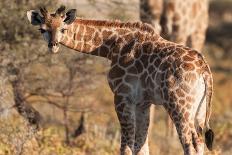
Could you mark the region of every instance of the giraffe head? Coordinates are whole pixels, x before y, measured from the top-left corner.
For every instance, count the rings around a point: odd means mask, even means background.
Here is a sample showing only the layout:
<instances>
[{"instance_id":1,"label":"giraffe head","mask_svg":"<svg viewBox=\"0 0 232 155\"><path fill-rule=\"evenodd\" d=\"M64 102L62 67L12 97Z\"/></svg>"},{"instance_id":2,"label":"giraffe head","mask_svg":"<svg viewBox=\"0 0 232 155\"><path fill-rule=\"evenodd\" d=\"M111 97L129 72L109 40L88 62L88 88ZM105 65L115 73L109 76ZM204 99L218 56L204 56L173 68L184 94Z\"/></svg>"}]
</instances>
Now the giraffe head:
<instances>
[{"instance_id":1,"label":"giraffe head","mask_svg":"<svg viewBox=\"0 0 232 155\"><path fill-rule=\"evenodd\" d=\"M46 9L45 7L41 7L39 12L35 10L33 10L27 11L27 17L31 24L40 27L39 30L48 44L49 51L54 52L52 53L57 53L59 49L59 43L62 37L65 33L64 33L66 29L67 25L69 25L75 20L76 16L76 10L74 9L68 10L70 11L65 12L65 6L61 6L61 7L57 9L55 13L49 13Z\"/></svg>"}]
</instances>

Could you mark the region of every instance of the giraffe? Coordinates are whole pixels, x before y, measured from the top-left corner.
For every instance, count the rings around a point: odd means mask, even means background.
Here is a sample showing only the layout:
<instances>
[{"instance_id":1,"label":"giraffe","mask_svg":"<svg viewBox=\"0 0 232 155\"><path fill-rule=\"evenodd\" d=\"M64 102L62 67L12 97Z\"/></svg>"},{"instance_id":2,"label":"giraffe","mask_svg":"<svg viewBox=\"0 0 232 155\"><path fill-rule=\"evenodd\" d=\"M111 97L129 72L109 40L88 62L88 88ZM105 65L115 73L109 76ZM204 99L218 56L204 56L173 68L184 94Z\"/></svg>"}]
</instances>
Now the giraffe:
<instances>
[{"instance_id":1,"label":"giraffe","mask_svg":"<svg viewBox=\"0 0 232 155\"><path fill-rule=\"evenodd\" d=\"M208 0L150 0L140 0L140 21L151 24L156 28L162 37L171 41L181 44L186 45L200 51L202 50L205 39L205 35L208 24ZM167 124L167 129L166 136L173 135L173 126L168 116L166 120ZM151 121L153 120L154 110L152 107L151 112ZM152 128L152 126L149 127Z\"/></svg>"},{"instance_id":2,"label":"giraffe","mask_svg":"<svg viewBox=\"0 0 232 155\"><path fill-rule=\"evenodd\" d=\"M159 33L161 32L161 28L160 21L163 10L163 0L140 0L139 7L140 7L139 12L140 20L145 23L148 23L154 26L158 32Z\"/></svg>"},{"instance_id":3,"label":"giraffe","mask_svg":"<svg viewBox=\"0 0 232 155\"><path fill-rule=\"evenodd\" d=\"M195 50L183 46L166 40L159 36L157 32L149 25L138 22L131 23L129 22L125 23L118 21L106 21L82 19L76 18L76 10L72 9L66 12L63 5L53 13L48 12L44 7L40 8L40 13L34 9L27 12L28 19L32 25L39 26L39 29L47 42L49 51L56 54L59 50L59 44L80 52L87 54L103 57L111 61L111 66L107 76L109 85L114 95L114 103L121 129L121 144L120 149L121 155L149 155L148 137L148 133L150 109L151 104L155 104L163 106L172 119L178 132L180 141L185 155L199 154L203 155L204 149L203 132L205 136L205 143L209 150L212 150L212 146L214 134L209 125L209 121L211 113L212 77L210 69L208 65L201 54Z\"/></svg>"},{"instance_id":4,"label":"giraffe","mask_svg":"<svg viewBox=\"0 0 232 155\"><path fill-rule=\"evenodd\" d=\"M151 0L140 0L140 20L146 23L149 23L156 27L157 26L160 33L162 37L171 41L191 47L201 52L205 39L205 34L207 29L208 23L208 0Z\"/></svg>"}]
</instances>

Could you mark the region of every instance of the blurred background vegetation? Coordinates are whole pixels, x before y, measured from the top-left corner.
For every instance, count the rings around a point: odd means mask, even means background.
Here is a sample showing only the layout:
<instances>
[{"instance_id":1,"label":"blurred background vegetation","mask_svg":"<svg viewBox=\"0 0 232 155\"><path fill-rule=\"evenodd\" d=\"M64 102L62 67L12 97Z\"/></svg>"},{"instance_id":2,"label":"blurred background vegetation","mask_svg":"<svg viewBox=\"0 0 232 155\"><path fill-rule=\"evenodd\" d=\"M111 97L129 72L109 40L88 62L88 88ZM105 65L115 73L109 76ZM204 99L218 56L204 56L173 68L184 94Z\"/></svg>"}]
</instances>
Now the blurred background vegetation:
<instances>
[{"instance_id":1,"label":"blurred background vegetation","mask_svg":"<svg viewBox=\"0 0 232 155\"><path fill-rule=\"evenodd\" d=\"M110 63L106 60L81 54L63 47L58 54L49 54L47 50L47 46L37 29L29 24L26 17L26 11L32 9L37 9L39 6L44 5L51 10L57 8L60 4L64 4L70 8L77 8L79 17L101 19L119 19L125 21L134 21L139 20L138 0L81 0L77 1L73 0L43 0L39 1L29 0L13 0L9 1L0 1L0 37L1 41L0 48L0 155L13 154L69 155L73 154L88 155L99 155L118 154L119 147L120 131L119 124L114 111L113 100L112 94L108 88L105 76ZM210 21L206 39L206 43L203 52L212 69L214 78L214 94L213 101L212 126L215 130L216 138L214 146L215 148L211 154L219 154L228 155L232 154L232 98L230 90L232 90L232 0L215 0L210 2L209 13L210 11ZM176 136L170 137L165 136L166 127L164 110L159 107L155 114L154 127L150 139L151 155L181 154L181 147Z\"/></svg>"}]
</instances>

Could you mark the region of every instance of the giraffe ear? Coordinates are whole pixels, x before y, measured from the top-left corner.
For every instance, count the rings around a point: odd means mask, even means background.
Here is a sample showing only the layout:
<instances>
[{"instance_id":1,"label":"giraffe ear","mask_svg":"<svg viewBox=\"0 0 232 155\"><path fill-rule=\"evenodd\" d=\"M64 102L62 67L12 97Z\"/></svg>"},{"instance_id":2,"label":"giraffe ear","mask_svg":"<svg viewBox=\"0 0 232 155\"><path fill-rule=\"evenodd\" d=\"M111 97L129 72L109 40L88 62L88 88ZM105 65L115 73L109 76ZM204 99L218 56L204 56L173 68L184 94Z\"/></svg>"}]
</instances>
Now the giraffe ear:
<instances>
[{"instance_id":1,"label":"giraffe ear","mask_svg":"<svg viewBox=\"0 0 232 155\"><path fill-rule=\"evenodd\" d=\"M27 11L27 17L31 24L34 25L39 25L43 23L43 17L41 16L40 15L37 11L33 10L29 10L31 11Z\"/></svg>"},{"instance_id":2,"label":"giraffe ear","mask_svg":"<svg viewBox=\"0 0 232 155\"><path fill-rule=\"evenodd\" d=\"M66 24L70 24L73 23L76 17L76 9L72 9L70 10L66 13L66 15L64 21Z\"/></svg>"}]
</instances>

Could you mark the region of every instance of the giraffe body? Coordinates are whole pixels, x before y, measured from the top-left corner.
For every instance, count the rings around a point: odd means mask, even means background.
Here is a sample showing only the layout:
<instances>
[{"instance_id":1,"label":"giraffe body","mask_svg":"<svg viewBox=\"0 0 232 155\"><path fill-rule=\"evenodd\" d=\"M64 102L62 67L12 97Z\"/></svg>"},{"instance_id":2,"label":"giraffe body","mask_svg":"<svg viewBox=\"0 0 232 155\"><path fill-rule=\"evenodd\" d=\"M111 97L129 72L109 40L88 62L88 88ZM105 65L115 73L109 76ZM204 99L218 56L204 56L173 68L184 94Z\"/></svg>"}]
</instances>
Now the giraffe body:
<instances>
[{"instance_id":1,"label":"giraffe body","mask_svg":"<svg viewBox=\"0 0 232 155\"><path fill-rule=\"evenodd\" d=\"M208 123L210 115L210 106L212 91L212 78L210 70L202 55L196 51L178 44L165 40L158 35L153 28L146 24L138 23L126 23L105 21L101 21L78 19L72 20L74 12L70 11L65 15L68 17L62 16L61 9L54 14L48 15L46 10L42 9L41 12L46 18L39 24L44 34L47 38L49 47L53 52L57 52L58 44L59 43L72 49L88 54L104 57L111 60L111 67L108 74L108 82L111 89L114 94L115 109L121 126L121 155L149 155L148 142L148 134L150 105L155 103L164 106L166 110L171 117L176 126L185 155L198 154L203 154L204 144L202 138L202 131L205 127L209 137L212 137ZM33 19L37 16L32 12L28 12L29 19L33 24ZM212 140L208 140L210 145ZM69 22L64 24L63 21Z\"/></svg>"}]
</instances>

